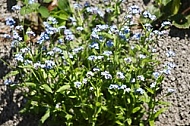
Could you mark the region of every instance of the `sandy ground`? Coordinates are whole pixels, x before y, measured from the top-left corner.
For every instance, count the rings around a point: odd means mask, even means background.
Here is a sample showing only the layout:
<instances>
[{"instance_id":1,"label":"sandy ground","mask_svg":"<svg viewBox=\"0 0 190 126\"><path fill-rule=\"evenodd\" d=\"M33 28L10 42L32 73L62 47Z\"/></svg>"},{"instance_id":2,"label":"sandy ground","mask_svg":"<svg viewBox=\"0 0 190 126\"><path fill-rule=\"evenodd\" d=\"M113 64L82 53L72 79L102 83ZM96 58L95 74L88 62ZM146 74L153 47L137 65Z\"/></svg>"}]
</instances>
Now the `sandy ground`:
<instances>
[{"instance_id":1,"label":"sandy ground","mask_svg":"<svg viewBox=\"0 0 190 126\"><path fill-rule=\"evenodd\" d=\"M171 75L166 76L163 82L163 87L162 94L166 93L168 88L175 88L175 93L168 97L163 100L171 102L171 105L167 111L160 115L156 123L157 126L190 126L190 29L184 30L178 30L174 28L170 28L170 34L167 36L159 39L157 43L157 53L159 54L158 59L160 59L162 64L166 62L173 62L177 65L172 71ZM22 102L22 96L20 96L18 91L13 91L7 86L3 85L2 79L9 70L7 65L0 61L0 126L32 126L37 125L38 118L33 116L21 116L18 112ZM2 32L7 32L7 28L4 25L3 19L13 14L7 11L7 8L11 8L7 4L7 0L1 0L0 7L0 35L2 35ZM0 38L0 58L1 58L8 62L11 61L10 52L10 42ZM144 7L143 0L129 0L129 1ZM175 56L167 58L166 53L169 49L175 52Z\"/></svg>"}]
</instances>

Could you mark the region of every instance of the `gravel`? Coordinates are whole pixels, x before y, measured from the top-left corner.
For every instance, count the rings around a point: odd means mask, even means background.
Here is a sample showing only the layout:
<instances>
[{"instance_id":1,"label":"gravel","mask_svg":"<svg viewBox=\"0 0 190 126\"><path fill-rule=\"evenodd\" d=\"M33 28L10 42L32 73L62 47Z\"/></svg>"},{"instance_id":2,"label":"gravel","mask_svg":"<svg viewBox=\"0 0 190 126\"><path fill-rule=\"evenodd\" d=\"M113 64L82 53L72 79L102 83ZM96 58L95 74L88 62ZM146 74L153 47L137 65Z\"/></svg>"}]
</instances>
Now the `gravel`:
<instances>
[{"instance_id":1,"label":"gravel","mask_svg":"<svg viewBox=\"0 0 190 126\"><path fill-rule=\"evenodd\" d=\"M162 85L163 89L161 93L166 95L168 88L176 89L174 93L168 97L165 97L164 100L170 102L171 104L167 111L160 115L156 122L156 126L189 126L190 124L190 65L190 29L182 30L177 29L172 27L169 32L170 32L168 36L163 37L158 40L156 51L157 49L158 58L162 64L159 68L162 68L165 62L174 62L177 66L172 70L170 75L166 75ZM38 118L32 115L28 116L24 115L24 116L19 114L20 107L22 107L22 103L23 99L19 91L15 90L15 91L11 90L9 86L3 85L2 79L10 69L6 64L0 61L0 126L32 126L37 125ZM7 11L7 7L6 0L2 0L0 7L1 8L0 15L0 35L9 31L9 30L4 24L3 20L7 17L14 15ZM11 63L10 51L10 42L0 37L0 57L9 63ZM143 0L129 0L130 4L134 3L144 8ZM165 53L171 50L175 52L175 56L171 57L167 57Z\"/></svg>"}]
</instances>

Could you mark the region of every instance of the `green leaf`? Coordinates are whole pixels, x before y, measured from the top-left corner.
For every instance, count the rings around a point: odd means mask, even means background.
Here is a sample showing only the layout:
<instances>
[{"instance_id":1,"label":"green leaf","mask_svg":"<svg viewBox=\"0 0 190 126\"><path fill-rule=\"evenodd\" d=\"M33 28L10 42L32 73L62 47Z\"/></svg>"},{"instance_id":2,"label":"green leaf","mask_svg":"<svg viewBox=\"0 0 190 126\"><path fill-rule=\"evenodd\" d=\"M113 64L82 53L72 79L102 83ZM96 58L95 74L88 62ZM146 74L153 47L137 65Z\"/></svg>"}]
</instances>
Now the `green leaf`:
<instances>
[{"instance_id":1,"label":"green leaf","mask_svg":"<svg viewBox=\"0 0 190 126\"><path fill-rule=\"evenodd\" d=\"M124 124L118 120L117 119L116 124L118 124L120 126L124 126Z\"/></svg>"},{"instance_id":2,"label":"green leaf","mask_svg":"<svg viewBox=\"0 0 190 126\"><path fill-rule=\"evenodd\" d=\"M155 119L162 113L166 110L168 110L166 108L162 108L158 110L154 115L154 119Z\"/></svg>"},{"instance_id":3,"label":"green leaf","mask_svg":"<svg viewBox=\"0 0 190 126\"><path fill-rule=\"evenodd\" d=\"M101 104L100 102L96 102L96 106L98 107L102 105Z\"/></svg>"},{"instance_id":4,"label":"green leaf","mask_svg":"<svg viewBox=\"0 0 190 126\"><path fill-rule=\"evenodd\" d=\"M66 84L68 85L64 85L59 88L56 92L62 92L70 88L70 85Z\"/></svg>"},{"instance_id":5,"label":"green leaf","mask_svg":"<svg viewBox=\"0 0 190 126\"><path fill-rule=\"evenodd\" d=\"M152 94L154 94L154 92L151 88L147 87L146 86L146 90Z\"/></svg>"},{"instance_id":6,"label":"green leaf","mask_svg":"<svg viewBox=\"0 0 190 126\"><path fill-rule=\"evenodd\" d=\"M44 114L40 120L41 123L43 124L50 116L50 109L47 109L46 113Z\"/></svg>"},{"instance_id":7,"label":"green leaf","mask_svg":"<svg viewBox=\"0 0 190 126\"><path fill-rule=\"evenodd\" d=\"M36 86L36 84L31 82L26 82L23 84L27 87L31 87L35 88Z\"/></svg>"},{"instance_id":8,"label":"green leaf","mask_svg":"<svg viewBox=\"0 0 190 126\"><path fill-rule=\"evenodd\" d=\"M7 74L4 78L5 79L7 79L8 78L16 75L20 73L17 71L11 71L11 72Z\"/></svg>"},{"instance_id":9,"label":"green leaf","mask_svg":"<svg viewBox=\"0 0 190 126\"><path fill-rule=\"evenodd\" d=\"M69 14L73 13L72 12L70 7L69 0L58 0L58 5L59 9L63 10Z\"/></svg>"},{"instance_id":10,"label":"green leaf","mask_svg":"<svg viewBox=\"0 0 190 126\"><path fill-rule=\"evenodd\" d=\"M44 3L48 3L52 2L52 0L43 0Z\"/></svg>"},{"instance_id":11,"label":"green leaf","mask_svg":"<svg viewBox=\"0 0 190 126\"><path fill-rule=\"evenodd\" d=\"M102 110L107 111L108 110L107 106L101 106Z\"/></svg>"},{"instance_id":12,"label":"green leaf","mask_svg":"<svg viewBox=\"0 0 190 126\"><path fill-rule=\"evenodd\" d=\"M62 11L54 12L50 13L53 15L54 15L55 18L60 19L66 21L67 20L69 15L65 12L61 10Z\"/></svg>"},{"instance_id":13,"label":"green leaf","mask_svg":"<svg viewBox=\"0 0 190 126\"><path fill-rule=\"evenodd\" d=\"M161 105L171 106L170 105L172 104L170 102L158 101L157 103Z\"/></svg>"},{"instance_id":14,"label":"green leaf","mask_svg":"<svg viewBox=\"0 0 190 126\"><path fill-rule=\"evenodd\" d=\"M131 118L127 118L126 120L129 126L130 124L131 126L132 120Z\"/></svg>"},{"instance_id":15,"label":"green leaf","mask_svg":"<svg viewBox=\"0 0 190 126\"><path fill-rule=\"evenodd\" d=\"M68 120L72 119L73 116L70 114L66 114L65 118Z\"/></svg>"},{"instance_id":16,"label":"green leaf","mask_svg":"<svg viewBox=\"0 0 190 126\"><path fill-rule=\"evenodd\" d=\"M172 5L171 11L173 15L177 14L179 10L180 6L180 0L173 0Z\"/></svg>"},{"instance_id":17,"label":"green leaf","mask_svg":"<svg viewBox=\"0 0 190 126\"><path fill-rule=\"evenodd\" d=\"M147 8L148 11L152 14L153 14L158 18L162 16L162 14L159 8L157 8L153 5L149 5Z\"/></svg>"},{"instance_id":18,"label":"green leaf","mask_svg":"<svg viewBox=\"0 0 190 126\"><path fill-rule=\"evenodd\" d=\"M20 14L22 15L26 15L29 14L33 12L33 10L28 8L24 6L24 8L23 6L20 10Z\"/></svg>"},{"instance_id":19,"label":"green leaf","mask_svg":"<svg viewBox=\"0 0 190 126\"><path fill-rule=\"evenodd\" d=\"M173 0L162 0L162 4L165 6L170 2Z\"/></svg>"},{"instance_id":20,"label":"green leaf","mask_svg":"<svg viewBox=\"0 0 190 126\"><path fill-rule=\"evenodd\" d=\"M43 75L43 79L47 79L47 75L44 69L41 69Z\"/></svg>"},{"instance_id":21,"label":"green leaf","mask_svg":"<svg viewBox=\"0 0 190 126\"><path fill-rule=\"evenodd\" d=\"M133 107L132 113L135 113L141 109L141 107L135 107L134 109Z\"/></svg>"},{"instance_id":22,"label":"green leaf","mask_svg":"<svg viewBox=\"0 0 190 126\"><path fill-rule=\"evenodd\" d=\"M69 96L69 98L77 98L77 96Z\"/></svg>"},{"instance_id":23,"label":"green leaf","mask_svg":"<svg viewBox=\"0 0 190 126\"><path fill-rule=\"evenodd\" d=\"M42 86L41 84L41 89L44 89L46 92L53 93L52 89L48 86L50 85L44 84Z\"/></svg>"},{"instance_id":24,"label":"green leaf","mask_svg":"<svg viewBox=\"0 0 190 126\"><path fill-rule=\"evenodd\" d=\"M174 16L174 21L171 23L176 27L182 29L186 29L190 28L190 15L189 15L185 17L185 16L181 14L176 14L178 15Z\"/></svg>"},{"instance_id":25,"label":"green leaf","mask_svg":"<svg viewBox=\"0 0 190 126\"><path fill-rule=\"evenodd\" d=\"M149 125L151 126L155 126L154 121L155 120L149 120Z\"/></svg>"},{"instance_id":26,"label":"green leaf","mask_svg":"<svg viewBox=\"0 0 190 126\"><path fill-rule=\"evenodd\" d=\"M47 8L43 6L41 6L38 10L38 11L41 15L43 18L47 18L49 16L49 12Z\"/></svg>"}]
</instances>

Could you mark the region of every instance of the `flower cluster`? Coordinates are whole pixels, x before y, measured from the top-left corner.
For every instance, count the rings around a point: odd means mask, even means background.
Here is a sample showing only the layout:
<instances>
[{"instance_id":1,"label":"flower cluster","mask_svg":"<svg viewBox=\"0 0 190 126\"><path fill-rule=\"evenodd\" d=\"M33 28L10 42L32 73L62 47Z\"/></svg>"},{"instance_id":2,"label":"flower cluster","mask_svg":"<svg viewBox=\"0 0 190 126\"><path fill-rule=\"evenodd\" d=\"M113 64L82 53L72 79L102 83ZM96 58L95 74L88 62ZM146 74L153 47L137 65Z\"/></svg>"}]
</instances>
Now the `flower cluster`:
<instances>
[{"instance_id":1,"label":"flower cluster","mask_svg":"<svg viewBox=\"0 0 190 126\"><path fill-rule=\"evenodd\" d=\"M153 117L152 105L156 104L154 100L158 86L162 80L162 73L168 73L176 65L170 62L166 64L167 69L164 71L154 71L153 67L157 63L151 58L155 55L152 53L153 39L165 33L158 31L152 31L152 27L149 23L143 24L146 31L140 32L136 32L132 29L135 24L133 20L141 14L155 21L155 17L148 12L142 12L138 6L134 5L129 8L127 14L122 22L118 21L114 22L113 16L119 18L120 5L124 1L117 1L117 5L108 4L104 1L106 8L92 6L87 2L83 5L78 3L73 5L74 8L67 9L73 11L71 15L67 14L68 21L59 20L59 16L51 15L42 24L44 28L42 32L37 34L29 28L26 31L23 26L15 26L16 22L11 18L6 20L6 24L12 28L12 35L5 35L6 38L12 38L11 46L17 49L14 58L17 61L19 73L23 75L21 85L17 86L26 86L30 89L27 93L31 95L30 99L34 104L27 104L29 109L37 108L47 115L51 112L53 118L62 117L64 124L75 125L69 121L79 124L86 124L87 121L91 125L99 125L97 120L104 117L108 120L113 121L109 124L116 124L115 120L117 120L120 115L125 118L119 119L118 123L125 122L124 125L136 125L135 120L129 117L137 115L150 114L148 117ZM36 41L34 46L25 42L26 38ZM106 111L117 112L109 117L105 117ZM169 51L166 55L169 57L175 56L175 52ZM149 107L148 112L144 111L144 103ZM27 4L34 4L37 0L29 0ZM19 32L27 31L24 34L24 38L20 36ZM37 97L40 105L35 107ZM15 6L12 10L19 10L19 7ZM13 83L9 80L6 80L5 84ZM163 26L170 25L166 21ZM56 14L62 14L62 10ZM106 21L105 16L110 20ZM168 91L172 93L173 89ZM85 123L79 122L85 120ZM89 109L89 113L85 112Z\"/></svg>"}]
</instances>

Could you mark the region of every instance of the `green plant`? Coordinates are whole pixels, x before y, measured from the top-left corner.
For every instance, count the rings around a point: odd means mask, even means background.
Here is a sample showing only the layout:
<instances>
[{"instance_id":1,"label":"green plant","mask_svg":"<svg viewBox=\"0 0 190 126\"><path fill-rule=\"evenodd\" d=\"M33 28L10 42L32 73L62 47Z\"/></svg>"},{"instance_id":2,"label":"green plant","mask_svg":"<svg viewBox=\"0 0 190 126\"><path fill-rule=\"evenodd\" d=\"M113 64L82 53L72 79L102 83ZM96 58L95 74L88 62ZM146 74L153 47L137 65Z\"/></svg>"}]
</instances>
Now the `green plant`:
<instances>
[{"instance_id":1,"label":"green plant","mask_svg":"<svg viewBox=\"0 0 190 126\"><path fill-rule=\"evenodd\" d=\"M186 29L190 27L190 10L189 1L183 0L155 0L155 4L153 5L148 6L147 9L149 12L157 16L158 19L155 21L153 21L153 25L154 23L155 25L166 20L170 20L175 27L179 28Z\"/></svg>"},{"instance_id":2,"label":"green plant","mask_svg":"<svg viewBox=\"0 0 190 126\"><path fill-rule=\"evenodd\" d=\"M153 126L155 119L167 108L162 108L157 111L154 109L160 105L168 105L156 97L164 76L162 72L156 72L155 68L159 63L152 52L154 44L154 39L162 33L160 32L153 32L149 24L143 24L142 32L135 32L131 30L134 25L133 18L140 13L138 6L130 6L128 14L124 17L120 17L121 13L121 8L122 1L117 0L115 5L111 2L105 5L103 9L86 5L82 7L78 4L74 6L72 17L69 17L64 27L62 21L55 15L51 15L55 17L49 17L43 23L45 29L36 40L36 45L29 44L24 41L19 41L15 38L17 42L13 44L17 51L14 56L18 66L4 78L6 84L13 83L9 81L9 77L19 75L19 83L11 86L15 88L21 89L26 99L25 108L20 112L25 112L37 114L41 116L40 125L46 122L51 125L104 125L149 125ZM34 31L29 30L25 34L29 37L35 37ZM14 26L13 20L8 20L10 26ZM121 18L124 20L120 21L116 18ZM54 14L58 13L55 8Z\"/></svg>"}]
</instances>

